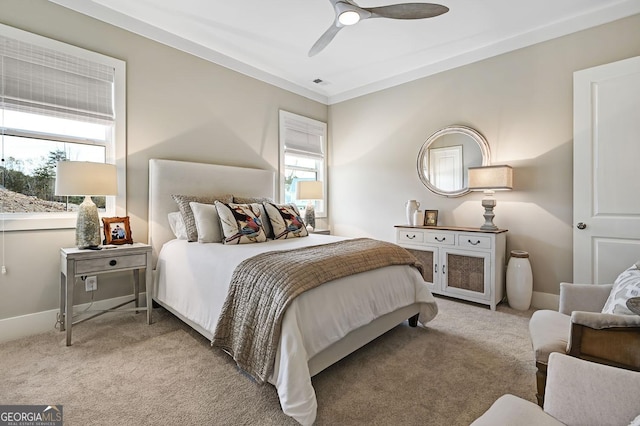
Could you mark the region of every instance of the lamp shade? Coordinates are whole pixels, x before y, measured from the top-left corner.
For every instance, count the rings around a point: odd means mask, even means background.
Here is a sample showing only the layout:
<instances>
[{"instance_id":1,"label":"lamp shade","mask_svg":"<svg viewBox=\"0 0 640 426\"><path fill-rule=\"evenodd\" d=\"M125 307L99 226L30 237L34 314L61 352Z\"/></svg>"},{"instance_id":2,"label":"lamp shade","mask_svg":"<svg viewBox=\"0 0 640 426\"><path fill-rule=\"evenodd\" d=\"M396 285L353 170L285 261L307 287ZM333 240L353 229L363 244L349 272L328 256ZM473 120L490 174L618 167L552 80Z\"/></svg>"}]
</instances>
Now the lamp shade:
<instances>
[{"instance_id":1,"label":"lamp shade","mask_svg":"<svg viewBox=\"0 0 640 426\"><path fill-rule=\"evenodd\" d=\"M321 181L297 181L297 199L302 200L317 200L323 198L323 186Z\"/></svg>"},{"instance_id":2,"label":"lamp shade","mask_svg":"<svg viewBox=\"0 0 640 426\"><path fill-rule=\"evenodd\" d=\"M474 167L468 167L468 188L471 190L511 190L513 186L513 172L511 166L505 165L495 165L497 166Z\"/></svg>"},{"instance_id":3,"label":"lamp shade","mask_svg":"<svg viewBox=\"0 0 640 426\"><path fill-rule=\"evenodd\" d=\"M102 196L113 195L117 195L117 173L116 166L112 164L89 162L63 161L57 163L56 179L55 186L55 195L66 196L78 196L97 195Z\"/></svg>"}]
</instances>

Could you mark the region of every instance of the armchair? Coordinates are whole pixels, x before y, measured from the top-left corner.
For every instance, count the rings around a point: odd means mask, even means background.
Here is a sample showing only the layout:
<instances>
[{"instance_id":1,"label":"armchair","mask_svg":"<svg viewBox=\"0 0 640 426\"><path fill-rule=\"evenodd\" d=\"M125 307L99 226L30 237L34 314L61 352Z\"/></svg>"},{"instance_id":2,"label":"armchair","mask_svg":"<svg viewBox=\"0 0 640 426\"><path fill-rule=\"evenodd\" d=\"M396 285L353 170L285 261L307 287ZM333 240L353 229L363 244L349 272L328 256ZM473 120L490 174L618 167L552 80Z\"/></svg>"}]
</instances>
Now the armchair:
<instances>
[{"instance_id":1,"label":"armchair","mask_svg":"<svg viewBox=\"0 0 640 426\"><path fill-rule=\"evenodd\" d=\"M533 403L509 394L503 395L479 418L470 426L499 426L520 425L543 426L575 425L586 426L619 425L638 425L640 421L640 406L637 399L640 394L640 373L594 363L558 353L552 353L549 357L548 379L546 387L547 392L543 410Z\"/></svg>"},{"instance_id":2,"label":"armchair","mask_svg":"<svg viewBox=\"0 0 640 426\"><path fill-rule=\"evenodd\" d=\"M618 315L601 313L613 286L612 284L582 284L560 283L560 302L559 311L540 310L533 313L529 326L537 370L536 375L538 405L543 406L548 363L550 354L556 352L599 363L640 372L640 315Z\"/></svg>"}]
</instances>

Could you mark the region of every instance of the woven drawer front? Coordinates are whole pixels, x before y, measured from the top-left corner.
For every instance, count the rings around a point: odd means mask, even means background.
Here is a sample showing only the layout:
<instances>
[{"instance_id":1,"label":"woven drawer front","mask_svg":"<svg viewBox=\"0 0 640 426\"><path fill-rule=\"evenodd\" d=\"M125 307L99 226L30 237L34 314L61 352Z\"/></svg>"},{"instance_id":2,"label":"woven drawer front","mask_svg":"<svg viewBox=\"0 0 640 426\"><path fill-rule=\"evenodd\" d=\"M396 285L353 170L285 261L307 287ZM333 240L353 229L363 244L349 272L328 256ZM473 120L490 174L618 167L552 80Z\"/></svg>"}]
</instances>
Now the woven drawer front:
<instances>
[{"instance_id":1,"label":"woven drawer front","mask_svg":"<svg viewBox=\"0 0 640 426\"><path fill-rule=\"evenodd\" d=\"M448 286L480 293L484 293L485 278L484 273L485 270L483 258L462 255L458 255L449 253L447 257Z\"/></svg>"},{"instance_id":2,"label":"woven drawer front","mask_svg":"<svg viewBox=\"0 0 640 426\"><path fill-rule=\"evenodd\" d=\"M410 253L416 257L423 267L423 278L426 282L433 283L434 281L434 253L431 251L416 250L412 249L407 249Z\"/></svg>"}]
</instances>

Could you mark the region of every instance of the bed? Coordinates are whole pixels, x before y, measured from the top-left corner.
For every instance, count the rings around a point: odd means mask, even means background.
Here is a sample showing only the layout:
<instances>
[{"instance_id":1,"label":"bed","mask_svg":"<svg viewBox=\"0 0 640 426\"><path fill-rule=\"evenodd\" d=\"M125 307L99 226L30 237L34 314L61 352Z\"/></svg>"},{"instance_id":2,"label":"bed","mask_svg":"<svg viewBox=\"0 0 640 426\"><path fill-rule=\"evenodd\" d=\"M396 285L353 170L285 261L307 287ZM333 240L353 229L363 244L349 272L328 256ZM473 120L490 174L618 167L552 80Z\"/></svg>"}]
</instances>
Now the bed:
<instances>
[{"instance_id":1,"label":"bed","mask_svg":"<svg viewBox=\"0 0 640 426\"><path fill-rule=\"evenodd\" d=\"M275 360L268 381L276 387L283 412L303 424L311 424L315 421L317 404L311 377L407 319L416 318L423 324L431 320L437 313L437 305L416 267L393 265L334 280L304 293L293 301L284 314ZM168 215L178 210L172 194L200 196L215 194L231 194L235 196L275 198L275 176L273 171L159 159L151 159L149 163L149 242L152 247L154 263L154 300L208 339L212 339L226 295L232 273L241 262L268 251L290 250L323 244L332 244L345 238L316 234L305 237L230 246L218 243L205 244L177 239L169 226Z\"/></svg>"}]
</instances>

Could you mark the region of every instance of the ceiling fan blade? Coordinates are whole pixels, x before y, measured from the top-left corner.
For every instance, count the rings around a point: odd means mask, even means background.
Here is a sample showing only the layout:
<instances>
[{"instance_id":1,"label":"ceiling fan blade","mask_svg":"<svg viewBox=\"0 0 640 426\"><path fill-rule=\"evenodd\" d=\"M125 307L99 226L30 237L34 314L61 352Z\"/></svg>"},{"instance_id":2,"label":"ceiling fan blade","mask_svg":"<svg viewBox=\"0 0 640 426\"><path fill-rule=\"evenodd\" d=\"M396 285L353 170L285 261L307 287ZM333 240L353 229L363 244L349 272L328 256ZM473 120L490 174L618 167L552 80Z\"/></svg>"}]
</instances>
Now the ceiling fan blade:
<instances>
[{"instance_id":1,"label":"ceiling fan blade","mask_svg":"<svg viewBox=\"0 0 640 426\"><path fill-rule=\"evenodd\" d=\"M380 17L396 19L421 19L434 17L445 13L449 11L449 8L443 5L427 3L406 3L402 4L398 4L378 7L366 8L361 8L372 13L371 18Z\"/></svg>"},{"instance_id":2,"label":"ceiling fan blade","mask_svg":"<svg viewBox=\"0 0 640 426\"><path fill-rule=\"evenodd\" d=\"M338 32L344 27L342 25L338 26L334 23L332 24L310 49L308 55L310 57L314 56L324 49L333 39Z\"/></svg>"}]
</instances>

